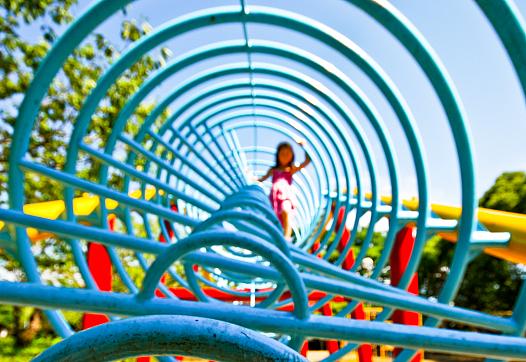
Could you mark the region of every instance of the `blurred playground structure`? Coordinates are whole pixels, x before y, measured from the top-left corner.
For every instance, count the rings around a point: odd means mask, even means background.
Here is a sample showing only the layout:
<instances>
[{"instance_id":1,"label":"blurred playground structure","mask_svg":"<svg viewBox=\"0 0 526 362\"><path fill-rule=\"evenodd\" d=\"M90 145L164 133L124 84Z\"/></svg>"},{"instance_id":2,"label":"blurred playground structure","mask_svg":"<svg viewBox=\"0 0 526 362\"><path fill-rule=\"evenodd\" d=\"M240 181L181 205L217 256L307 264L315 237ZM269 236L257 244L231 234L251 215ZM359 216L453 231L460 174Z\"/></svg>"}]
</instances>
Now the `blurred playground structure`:
<instances>
[{"instance_id":1,"label":"blurred playground structure","mask_svg":"<svg viewBox=\"0 0 526 362\"><path fill-rule=\"evenodd\" d=\"M348 0L373 18L407 49L428 79L446 113L456 151L462 192L461 207L433 204L429 197L429 172L425 157L425 147L410 109L391 77L361 48L327 24L281 9L245 4L209 8L174 18L132 43L103 73L83 104L70 134L65 165L61 170L28 158L30 137L49 88L69 55L103 22L132 1L126 0L97 0L57 40L40 65L20 107L9 154L9 208L0 209L0 247L21 263L26 282L0 281L0 303L40 307L57 333L65 339L36 358L41 361L79 358L88 353L96 360L153 355L163 361L182 355L221 360L303 360L314 341L324 341L324 361L337 361L352 353L362 362L371 361L375 344L381 357L393 356L396 361L421 360L423 351L476 356L493 360L526 360L526 285L522 285L511 316L499 316L456 306L452 303L471 260L482 252L518 264L526 264L526 219L524 215L476 207L473 147L460 97L439 57L414 25L387 1ZM87 131L110 86L142 56L172 38L201 28L239 23L244 38L211 43L178 55L163 67L154 71L120 110L104 143L87 143ZM250 38L246 28L253 23L295 30L324 43L356 65L377 86L397 116L411 150L418 189L414 199L403 201L399 191L400 174L396 148L378 110L365 93L330 61L289 44ZM251 182L245 170L271 165L274 149L262 141L246 147L238 135L247 130L265 130L288 140L307 139L313 168L295 175L298 201L292 241L285 240L281 226L268 201L268 186ZM526 91L526 40L523 21L512 1L474 0L502 41L522 86ZM52 238L67 245L86 288L45 285L31 247L36 241ZM437 234L456 244L446 280L436 300L419 297L417 269L427 240ZM160 99L133 135L124 129L137 106L168 78L203 60L234 54L247 55L243 62L222 63L179 82ZM63 199L26 204L23 187L30 176L51 179L63 189ZM282 57L306 67L354 101L366 117L358 118L330 87L297 69L254 60L255 53ZM387 223L384 246L380 258L364 272L363 266L378 222ZM380 194L377 163L380 158L387 164L391 195ZM83 311L83 332L75 333L61 311ZM89 179L80 172L85 156L100 164L97 179ZM360 123L367 121L377 137L381 154L376 154ZM439 328L444 320L486 331L476 332ZM370 220L357 254L353 250L363 218ZM126 292L111 291L116 277L125 285ZM180 102L161 123L161 116L172 103ZM138 282L129 275L132 268L142 274ZM390 283L378 280L388 270ZM110 185L110 177L119 179L118 186Z\"/></svg>"}]
</instances>

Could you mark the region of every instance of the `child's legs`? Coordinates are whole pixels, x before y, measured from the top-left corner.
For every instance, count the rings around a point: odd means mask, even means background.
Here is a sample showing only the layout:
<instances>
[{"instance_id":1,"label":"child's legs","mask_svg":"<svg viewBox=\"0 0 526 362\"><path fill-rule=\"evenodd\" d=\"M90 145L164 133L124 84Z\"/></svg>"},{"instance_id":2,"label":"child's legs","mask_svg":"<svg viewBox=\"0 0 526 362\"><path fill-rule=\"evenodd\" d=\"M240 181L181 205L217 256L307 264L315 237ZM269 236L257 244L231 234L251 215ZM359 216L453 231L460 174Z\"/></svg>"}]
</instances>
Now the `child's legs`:
<instances>
[{"instance_id":1,"label":"child's legs","mask_svg":"<svg viewBox=\"0 0 526 362\"><path fill-rule=\"evenodd\" d=\"M292 235L292 230L289 218L292 211L292 204L290 200L285 200L282 205L281 217L282 225L284 229L284 234L285 238L290 238Z\"/></svg>"}]
</instances>

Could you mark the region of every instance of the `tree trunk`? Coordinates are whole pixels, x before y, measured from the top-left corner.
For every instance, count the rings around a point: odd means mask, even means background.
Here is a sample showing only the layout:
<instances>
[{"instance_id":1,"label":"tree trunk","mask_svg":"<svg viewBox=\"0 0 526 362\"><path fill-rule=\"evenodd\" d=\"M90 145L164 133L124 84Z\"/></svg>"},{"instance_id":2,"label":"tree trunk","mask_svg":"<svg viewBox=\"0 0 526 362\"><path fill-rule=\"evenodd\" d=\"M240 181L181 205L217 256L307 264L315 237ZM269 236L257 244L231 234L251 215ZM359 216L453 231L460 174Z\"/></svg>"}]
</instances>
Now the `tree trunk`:
<instances>
[{"instance_id":1,"label":"tree trunk","mask_svg":"<svg viewBox=\"0 0 526 362\"><path fill-rule=\"evenodd\" d=\"M42 328L42 315L40 310L36 309L35 308L29 319L29 325L25 328L22 327L23 321L21 320L22 316L22 308L17 306L13 307L13 314L14 324L13 335L15 338L15 343L16 347L23 347L29 345L36 335Z\"/></svg>"}]
</instances>

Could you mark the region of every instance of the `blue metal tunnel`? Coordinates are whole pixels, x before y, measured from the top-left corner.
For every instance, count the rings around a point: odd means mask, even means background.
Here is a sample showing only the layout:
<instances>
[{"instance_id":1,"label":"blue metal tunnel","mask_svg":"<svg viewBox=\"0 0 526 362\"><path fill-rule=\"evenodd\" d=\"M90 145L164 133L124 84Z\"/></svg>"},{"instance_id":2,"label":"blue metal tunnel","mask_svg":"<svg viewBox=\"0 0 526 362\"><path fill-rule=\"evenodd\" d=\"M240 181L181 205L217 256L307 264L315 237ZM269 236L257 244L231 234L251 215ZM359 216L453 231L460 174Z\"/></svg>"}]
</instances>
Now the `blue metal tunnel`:
<instances>
[{"instance_id":1,"label":"blue metal tunnel","mask_svg":"<svg viewBox=\"0 0 526 362\"><path fill-rule=\"evenodd\" d=\"M409 52L428 80L447 117L456 153L461 185L461 214L457 221L442 219L431 210L426 148L407 100L385 70L359 46L329 25L286 10L246 4L208 8L177 17L157 27L131 45L105 70L85 101L73 126L64 169L56 169L33 161L27 156L31 133L48 90L70 54L105 21L133 1L129 0L97 0L69 26L42 61L19 110L9 158L9 209L0 209L0 219L7 225L0 244L22 264L28 282L20 283L0 281L0 303L41 307L57 333L65 339L35 360L80 359L96 350L93 361L155 354L161 360L173 360L169 355L182 354L222 360L304 360L298 352L307 339L323 339L349 342L323 361L336 361L363 343L404 347L395 361L409 361L418 350L473 355L495 360L526 360L526 288L523 283L511 317L501 317L452 305L474 251L507 245L510 234L478 231L473 146L462 101L443 63L418 29L388 1L348 0L347 4L363 11L387 31ZM235 24L241 25L244 37L215 42L176 54L166 65L154 71L125 103L102 144L87 143L88 129L110 87L141 57L172 39L203 28ZM247 26L253 24L291 29L324 44L355 65L375 85L393 111L409 145L416 178L418 203L413 211L404 206L400 193L398 151L382 115L365 91L327 59L288 43L248 37ZM246 171L271 167L275 149L263 139L268 133L289 141L305 139L313 167L295 175L298 205L293 222L294 238L288 241L268 199L268 186L252 181ZM406 291L418 267L427 239L440 232L456 231L457 243L447 279L435 301L416 296ZM27 228L52 233L68 246L87 288L71 288L43 285ZM522 89L526 90L526 42L524 23L513 1L474 0L498 35L514 67ZM63 187L64 213L56 220L24 213L24 184L31 175L52 179ZM163 95L134 134L124 129L138 106L166 80L205 60L246 54L246 61L220 62L179 82ZM99 291L87 263L83 248L88 241L105 245L114 268L128 291L120 293ZM378 280L389 261L397 233L408 224L417 227L411 258L396 288ZM358 271L372 241L375 224L382 220L389 222L383 251L369 276ZM61 310L109 314L112 322L75 334ZM386 323L396 309L416 311L426 317L422 327ZM357 240L360 220L367 214L370 221L353 268L345 270L340 266ZM343 210L343 220L351 219L350 239L336 259L329 260L345 230L332 221L334 210ZM384 307L374 322L347 318L361 301ZM192 293L199 302L181 300L159 281L165 274ZM220 302L204 292L205 287L255 301L249 306ZM389 204L381 197L378 173L379 159L387 165L391 193ZM332 317L314 314L337 295L348 299L348 304ZM82 157L94 159L101 165L97 183L81 176ZM129 275L119 250L128 250L144 277L138 284ZM79 198L97 198L97 207L87 216L74 212ZM484 334L440 328L444 320L489 330ZM256 55L276 56L298 64L297 68L255 60ZM373 147L362 122L375 131L380 147ZM355 115L341 94L350 97L365 117ZM317 290L326 295L315 303L309 303L309 294ZM112 214L122 227L111 231L107 220ZM120 189L109 186L109 178L117 175L122 181ZM241 142L239 134L255 133L254 142ZM277 311L292 302L293 312ZM157 241L157 230L168 242ZM318 77L301 72L306 67Z\"/></svg>"}]
</instances>

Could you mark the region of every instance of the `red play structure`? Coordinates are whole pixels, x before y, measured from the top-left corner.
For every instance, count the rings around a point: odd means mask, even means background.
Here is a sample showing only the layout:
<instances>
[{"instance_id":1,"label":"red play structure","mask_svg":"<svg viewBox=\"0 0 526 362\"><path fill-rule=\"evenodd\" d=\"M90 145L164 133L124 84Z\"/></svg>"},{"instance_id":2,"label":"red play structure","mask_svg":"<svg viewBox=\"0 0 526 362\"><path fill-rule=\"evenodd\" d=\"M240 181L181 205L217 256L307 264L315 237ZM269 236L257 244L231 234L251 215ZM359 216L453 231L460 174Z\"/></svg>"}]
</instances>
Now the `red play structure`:
<instances>
[{"instance_id":1,"label":"red play structure","mask_svg":"<svg viewBox=\"0 0 526 362\"><path fill-rule=\"evenodd\" d=\"M390 259L391 281L392 285L397 285L410 259L415 239L413 226L405 226L398 232ZM88 266L98 287L102 291L112 291L112 265L110 257L104 246L97 243L89 243L87 255ZM420 314L410 311L398 310L393 314L392 321L396 323L410 325L420 325ZM213 288L204 288L204 293L213 298L226 302L249 302L249 297L238 297ZM336 220L336 233L343 224L344 230L338 246L340 252L344 249L350 238L350 231L343 219L345 212L344 208L340 208ZM108 322L109 318L105 315L101 314L86 313L83 318L83 329L85 329ZM360 362L371 362L373 353L371 344L362 344L357 350ZM351 301L341 296L336 296L317 310L327 317L333 315L331 303L336 302ZM192 292L184 288L170 288L170 290L180 300L197 301ZM342 265L343 269L350 270L355 263L354 252L350 249ZM362 320L366 318L363 305L361 302L351 314L352 318ZM309 304L312 305L327 295L319 291L312 291L309 295ZM418 294L418 278L415 272L409 287L408 291L414 294ZM340 347L338 341L330 340L326 342L327 349L331 354L336 352ZM170 223L165 221L164 225L168 236L172 238L174 233ZM286 311L293 311L293 303L280 306L279 310ZM305 357L309 349L309 342L305 342L301 352ZM110 217L108 224L110 230L114 229L115 218ZM422 358L421 352L413 357L412 362L419 362ZM285 292L279 300L290 298L290 292ZM139 357L137 361L144 362L149 361L150 357ZM315 252L319 247L319 241L313 245L311 251ZM162 242L166 241L162 231L157 239ZM177 211L176 205L172 203L172 210ZM394 356L398 354L400 350L394 349ZM158 290L157 295L163 297L162 293ZM257 297L257 301L264 299ZM165 276L160 281L164 282Z\"/></svg>"}]
</instances>

